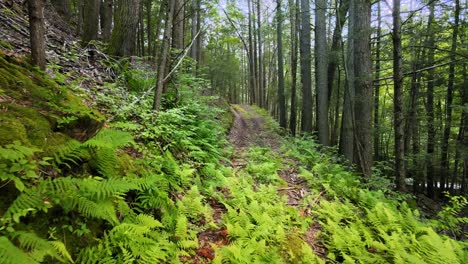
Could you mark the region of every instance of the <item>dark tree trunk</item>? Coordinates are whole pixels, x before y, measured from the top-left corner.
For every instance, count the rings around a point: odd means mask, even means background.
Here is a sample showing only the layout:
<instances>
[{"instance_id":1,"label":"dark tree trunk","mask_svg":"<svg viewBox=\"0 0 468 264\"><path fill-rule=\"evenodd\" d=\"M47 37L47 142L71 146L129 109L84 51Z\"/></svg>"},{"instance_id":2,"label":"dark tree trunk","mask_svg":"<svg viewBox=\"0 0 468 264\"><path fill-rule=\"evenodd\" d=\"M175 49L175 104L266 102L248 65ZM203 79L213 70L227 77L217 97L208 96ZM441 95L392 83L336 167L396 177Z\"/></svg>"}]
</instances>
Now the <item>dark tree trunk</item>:
<instances>
[{"instance_id":1,"label":"dark tree trunk","mask_svg":"<svg viewBox=\"0 0 468 264\"><path fill-rule=\"evenodd\" d=\"M380 83L381 59L381 42L382 34L381 25L382 21L381 12L381 1L378 1L378 7L377 24L378 22L377 29L377 33L376 42L377 40L376 49L376 56L375 71L374 108L374 142L373 140L374 148L374 160L380 160L380 130L379 115L380 87Z\"/></svg>"},{"instance_id":2,"label":"dark tree trunk","mask_svg":"<svg viewBox=\"0 0 468 264\"><path fill-rule=\"evenodd\" d=\"M355 6L351 0L349 10L348 42L347 51L347 60L345 60L345 65L346 79L344 93L343 109L341 130L340 137L339 152L350 162L354 162L354 144L355 138L354 133L354 104L355 92L354 52L355 21L357 16ZM345 53L343 49L343 58Z\"/></svg>"},{"instance_id":3,"label":"dark tree trunk","mask_svg":"<svg viewBox=\"0 0 468 264\"><path fill-rule=\"evenodd\" d=\"M146 0L146 14L147 24L146 28L147 32L148 48L148 56L152 56L153 54L153 49L152 51L154 41L153 38L153 23L152 6L153 0Z\"/></svg>"},{"instance_id":4,"label":"dark tree trunk","mask_svg":"<svg viewBox=\"0 0 468 264\"><path fill-rule=\"evenodd\" d=\"M310 5L309 0L301 0L301 19L300 42L300 55L301 71L302 93L302 100L301 123L301 130L308 133L312 132L312 100L311 73L311 37L310 14Z\"/></svg>"},{"instance_id":5,"label":"dark tree trunk","mask_svg":"<svg viewBox=\"0 0 468 264\"><path fill-rule=\"evenodd\" d=\"M67 22L70 22L71 14L71 1L69 0L51 0L52 5L53 3L54 8L59 15Z\"/></svg>"},{"instance_id":6,"label":"dark tree trunk","mask_svg":"<svg viewBox=\"0 0 468 264\"><path fill-rule=\"evenodd\" d=\"M255 72L256 72L255 56L253 56L255 48L254 46L253 35L254 34L253 29L253 23L251 3L252 0L248 0L248 21L249 25L248 28L249 41L248 39L249 45L249 62L250 78L251 100L250 104L255 104L257 101L257 96L256 92L257 88L257 84Z\"/></svg>"},{"instance_id":7,"label":"dark tree trunk","mask_svg":"<svg viewBox=\"0 0 468 264\"><path fill-rule=\"evenodd\" d=\"M258 79L259 101L259 105L264 108L266 108L265 101L265 91L264 83L265 85L264 78L265 80L264 71L263 52L262 45L262 41L261 34L262 36L261 27L261 1L257 0L257 31L258 53Z\"/></svg>"},{"instance_id":8,"label":"dark tree trunk","mask_svg":"<svg viewBox=\"0 0 468 264\"><path fill-rule=\"evenodd\" d=\"M41 70L45 70L46 66L46 56L45 52L46 48L45 37L45 24L44 11L46 0L28 0L29 30L30 28L30 39L32 62L33 64L38 66Z\"/></svg>"},{"instance_id":9,"label":"dark tree trunk","mask_svg":"<svg viewBox=\"0 0 468 264\"><path fill-rule=\"evenodd\" d=\"M111 37L112 28L113 16L113 0L103 0L101 1L100 10L100 20L102 39L105 41L109 41Z\"/></svg>"},{"instance_id":10,"label":"dark tree trunk","mask_svg":"<svg viewBox=\"0 0 468 264\"><path fill-rule=\"evenodd\" d=\"M371 60L370 37L371 32L370 19L371 4L370 0L354 0L356 18L354 22L354 52L355 94L354 108L355 114L355 123L354 127L355 135L355 148L357 165L362 173L366 176L370 176L372 173L371 167L373 162L372 155L372 112L373 108L372 87L372 73Z\"/></svg>"},{"instance_id":11,"label":"dark tree trunk","mask_svg":"<svg viewBox=\"0 0 468 264\"><path fill-rule=\"evenodd\" d=\"M297 85L297 80L298 44L299 20L299 0L289 0L289 4L291 29L291 76L292 80L291 89L291 100L290 119L290 123L289 128L293 136L296 136L297 117L296 113L297 109L296 103L297 97L296 93Z\"/></svg>"},{"instance_id":12,"label":"dark tree trunk","mask_svg":"<svg viewBox=\"0 0 468 264\"><path fill-rule=\"evenodd\" d=\"M336 77L335 75L338 65L341 52L341 45L342 39L341 37L343 26L346 20L346 15L349 9L349 0L340 0L338 9L336 13L336 26L333 32L332 42L328 59L327 75L328 81L327 79L328 91L328 100L331 101L332 92L334 87L333 88L334 81Z\"/></svg>"},{"instance_id":13,"label":"dark tree trunk","mask_svg":"<svg viewBox=\"0 0 468 264\"><path fill-rule=\"evenodd\" d=\"M427 97L426 107L427 113L427 127L428 125L427 134L427 162L426 166L427 174L427 190L429 198L434 198L435 194L434 169L434 161L435 139L436 132L435 130L434 99L434 69L432 68L428 70ZM434 62L434 49L435 45L434 26L434 2L431 2L429 6L430 12L428 22L428 41L427 45L429 49L428 52L428 57L427 66L432 66Z\"/></svg>"},{"instance_id":14,"label":"dark tree trunk","mask_svg":"<svg viewBox=\"0 0 468 264\"><path fill-rule=\"evenodd\" d=\"M315 72L317 92L317 117L318 135L319 141L322 145L327 146L329 145L329 125L328 118L329 102L328 97L327 74L327 68L323 66L328 64L328 55L326 23L326 9L327 7L326 0L316 0L315 19L316 23L315 28Z\"/></svg>"},{"instance_id":15,"label":"dark tree trunk","mask_svg":"<svg viewBox=\"0 0 468 264\"><path fill-rule=\"evenodd\" d=\"M404 132L403 87L402 55L401 38L401 29L400 6L400 0L393 0L393 26L394 26L392 34L393 44L393 70L394 92L393 102L394 104L394 125L395 147L395 178L396 186L399 191L405 191L406 188L405 181L406 174L405 169L405 163L404 136Z\"/></svg>"},{"instance_id":16,"label":"dark tree trunk","mask_svg":"<svg viewBox=\"0 0 468 264\"><path fill-rule=\"evenodd\" d=\"M99 27L99 22L100 0L84 0L83 13L83 33L81 37L83 46L87 46L90 41L98 39Z\"/></svg>"},{"instance_id":17,"label":"dark tree trunk","mask_svg":"<svg viewBox=\"0 0 468 264\"><path fill-rule=\"evenodd\" d=\"M138 26L139 22L140 0L118 0L118 6L116 10L115 19L115 24L110 43L109 50L112 55L119 56L131 56L135 54L135 45L136 43Z\"/></svg>"},{"instance_id":18,"label":"dark tree trunk","mask_svg":"<svg viewBox=\"0 0 468 264\"><path fill-rule=\"evenodd\" d=\"M281 8L281 0L276 0L277 6L277 14L276 18L277 26L277 49L278 47L277 56L278 60L277 64L278 68L278 93L279 115L279 123L282 128L287 128L286 111L285 99L284 90L284 79L283 60L282 37L282 23L283 17Z\"/></svg>"},{"instance_id":19,"label":"dark tree trunk","mask_svg":"<svg viewBox=\"0 0 468 264\"><path fill-rule=\"evenodd\" d=\"M449 66L449 73L447 89L447 93L445 107L445 124L442 145L441 150L441 176L440 181L441 187L441 191L444 191L445 186L448 182L449 172L450 172L449 163L449 142L452 120L452 115L453 93L454 88L455 68L456 64L452 62ZM457 47L458 29L460 13L460 0L455 0L455 21L453 27L452 39L450 57L450 61L455 61Z\"/></svg>"}]
</instances>

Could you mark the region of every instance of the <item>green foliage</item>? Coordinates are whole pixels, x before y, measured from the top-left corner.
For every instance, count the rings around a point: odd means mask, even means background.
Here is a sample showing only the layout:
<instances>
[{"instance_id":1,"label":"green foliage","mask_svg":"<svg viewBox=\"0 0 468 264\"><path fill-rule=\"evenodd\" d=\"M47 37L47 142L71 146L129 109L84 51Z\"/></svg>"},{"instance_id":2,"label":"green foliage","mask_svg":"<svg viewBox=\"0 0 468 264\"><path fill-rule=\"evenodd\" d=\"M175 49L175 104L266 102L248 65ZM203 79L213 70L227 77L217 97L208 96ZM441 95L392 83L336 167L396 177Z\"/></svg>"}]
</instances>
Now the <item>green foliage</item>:
<instances>
[{"instance_id":1,"label":"green foliage","mask_svg":"<svg viewBox=\"0 0 468 264\"><path fill-rule=\"evenodd\" d=\"M54 158L53 163L56 169L60 169L61 166L65 166L69 168L74 164L78 164L80 162L88 162L91 168L97 171L101 175L108 177L112 177L116 176L116 167L119 163L119 159L116 154L116 150L121 147L129 145L133 142L133 138L129 133L122 131L110 129L105 129L101 131L94 137L83 143L80 143L75 140L71 140L57 150L54 154Z\"/></svg>"},{"instance_id":2,"label":"green foliage","mask_svg":"<svg viewBox=\"0 0 468 264\"><path fill-rule=\"evenodd\" d=\"M462 235L461 224L468 224L468 217L463 217L459 216L462 211L468 204L467 198L462 196L451 196L446 192L446 197L450 200L442 209L437 215L437 221L432 221L432 225L434 228L447 234L451 234L454 236L458 236Z\"/></svg>"},{"instance_id":3,"label":"green foliage","mask_svg":"<svg viewBox=\"0 0 468 264\"><path fill-rule=\"evenodd\" d=\"M47 165L48 163L44 160L39 162L33 159L34 153L38 152L38 149L26 147L22 145L17 140L12 144L7 145L4 147L0 147L0 182L8 182L10 181L14 182L16 189L21 192L25 190L25 182L30 181L37 180L38 176L36 172L38 168L38 165Z\"/></svg>"},{"instance_id":4,"label":"green foliage","mask_svg":"<svg viewBox=\"0 0 468 264\"><path fill-rule=\"evenodd\" d=\"M268 183L280 182L281 180L276 172L281 168L282 164L281 160L270 150L266 148L252 147L254 148L250 148L246 156L248 163L246 170L249 174L253 176L255 180L261 183L267 184Z\"/></svg>"}]
</instances>

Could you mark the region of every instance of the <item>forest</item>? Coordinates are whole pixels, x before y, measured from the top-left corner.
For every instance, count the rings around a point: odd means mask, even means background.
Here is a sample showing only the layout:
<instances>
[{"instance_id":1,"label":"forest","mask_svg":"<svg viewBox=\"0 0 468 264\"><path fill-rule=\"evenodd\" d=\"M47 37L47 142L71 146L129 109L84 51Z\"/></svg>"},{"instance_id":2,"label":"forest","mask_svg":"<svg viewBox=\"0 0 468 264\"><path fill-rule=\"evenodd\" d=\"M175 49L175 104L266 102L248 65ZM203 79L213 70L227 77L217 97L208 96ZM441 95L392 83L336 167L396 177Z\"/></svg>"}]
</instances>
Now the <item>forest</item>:
<instances>
[{"instance_id":1,"label":"forest","mask_svg":"<svg viewBox=\"0 0 468 264\"><path fill-rule=\"evenodd\" d=\"M0 0L0 264L59 263L462 263L468 263L468 4L465 0L51 0Z\"/></svg>"}]
</instances>

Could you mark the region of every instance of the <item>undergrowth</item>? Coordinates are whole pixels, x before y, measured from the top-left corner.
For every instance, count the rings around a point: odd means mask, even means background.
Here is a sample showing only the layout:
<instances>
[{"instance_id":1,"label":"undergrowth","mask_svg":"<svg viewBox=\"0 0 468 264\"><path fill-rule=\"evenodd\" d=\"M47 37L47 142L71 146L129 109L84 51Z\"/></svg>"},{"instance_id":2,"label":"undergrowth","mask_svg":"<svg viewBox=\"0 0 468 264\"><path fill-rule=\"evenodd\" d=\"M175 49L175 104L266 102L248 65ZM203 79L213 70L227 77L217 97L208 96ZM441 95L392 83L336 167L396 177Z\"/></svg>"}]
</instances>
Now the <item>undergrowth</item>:
<instances>
[{"instance_id":1,"label":"undergrowth","mask_svg":"<svg viewBox=\"0 0 468 264\"><path fill-rule=\"evenodd\" d=\"M188 263L200 261L200 236L203 232L225 230L226 237L223 243L210 243L215 255L202 261L217 263L370 263L467 263L466 242L457 241L438 233L461 232L456 226L467 219L458 217L458 213L466 204L466 199L454 196L436 220L423 219L416 209L403 202L409 198L385 188L386 182L378 180L364 182L347 168L337 164L332 150L323 150L310 138L288 138L282 149L276 152L260 146L250 148L243 157L247 162L245 168L233 169L229 167L232 148L225 139L232 120L227 103L220 98L202 96L202 90L208 88L205 80L191 76L184 68L179 71L163 101L164 110L156 113L151 110L154 74L144 67L123 69L117 82L105 84L94 91L95 106L107 115L106 126L93 136L82 140L70 139L56 148L41 149L16 141L0 147L0 190L8 195L0 196L0 263ZM309 189L303 203L296 208L287 205L287 199L277 192L287 183L277 175L283 169L299 170ZM318 223L318 241L307 241L306 234ZM254 108L265 117L265 125L270 129L279 130L277 124L263 112ZM59 125L75 122L72 117L63 117ZM317 244L326 247L326 253L315 251ZM216 216L215 209L222 212Z\"/></svg>"}]
</instances>

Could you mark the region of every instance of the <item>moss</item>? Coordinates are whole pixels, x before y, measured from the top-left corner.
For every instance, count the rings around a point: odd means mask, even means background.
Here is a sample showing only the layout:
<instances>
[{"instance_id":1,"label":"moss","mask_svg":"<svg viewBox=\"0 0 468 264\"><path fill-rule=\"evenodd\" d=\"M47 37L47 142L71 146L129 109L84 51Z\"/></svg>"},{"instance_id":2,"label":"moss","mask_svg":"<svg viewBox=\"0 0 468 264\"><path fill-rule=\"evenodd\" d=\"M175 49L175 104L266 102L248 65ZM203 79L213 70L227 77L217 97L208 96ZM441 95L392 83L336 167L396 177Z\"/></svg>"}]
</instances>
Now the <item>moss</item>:
<instances>
[{"instance_id":1,"label":"moss","mask_svg":"<svg viewBox=\"0 0 468 264\"><path fill-rule=\"evenodd\" d=\"M3 111L0 111L0 145L6 145L11 143L17 140L26 145L30 145L27 135L26 130L21 121L14 117Z\"/></svg>"},{"instance_id":2,"label":"moss","mask_svg":"<svg viewBox=\"0 0 468 264\"><path fill-rule=\"evenodd\" d=\"M5 41L0 40L0 48L9 49L14 49L14 47L9 43Z\"/></svg>"},{"instance_id":3,"label":"moss","mask_svg":"<svg viewBox=\"0 0 468 264\"><path fill-rule=\"evenodd\" d=\"M72 139L68 136L64 134L59 132L54 132L56 133L52 133L46 138L43 149L42 156L52 156L60 147L65 145L65 144L71 140Z\"/></svg>"},{"instance_id":4,"label":"moss","mask_svg":"<svg viewBox=\"0 0 468 264\"><path fill-rule=\"evenodd\" d=\"M23 61L3 55L0 50L0 89L2 96L5 95L6 106L2 107L7 110L2 116L2 122L7 125L0 130L1 136L7 134L0 142L8 143L12 140L19 140L24 143L42 147L48 135L53 132L62 132L73 138L83 141L95 135L105 122L104 116L97 111L89 108L85 103L84 99L74 94L69 87L59 85L42 72ZM25 130L27 137L23 136ZM63 124L63 120L68 121Z\"/></svg>"}]
</instances>

